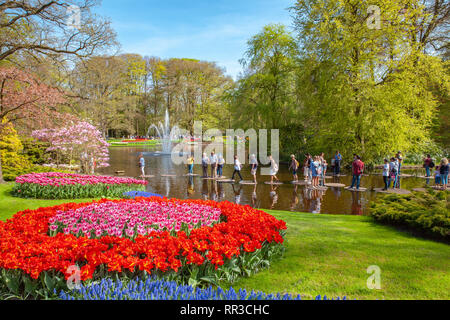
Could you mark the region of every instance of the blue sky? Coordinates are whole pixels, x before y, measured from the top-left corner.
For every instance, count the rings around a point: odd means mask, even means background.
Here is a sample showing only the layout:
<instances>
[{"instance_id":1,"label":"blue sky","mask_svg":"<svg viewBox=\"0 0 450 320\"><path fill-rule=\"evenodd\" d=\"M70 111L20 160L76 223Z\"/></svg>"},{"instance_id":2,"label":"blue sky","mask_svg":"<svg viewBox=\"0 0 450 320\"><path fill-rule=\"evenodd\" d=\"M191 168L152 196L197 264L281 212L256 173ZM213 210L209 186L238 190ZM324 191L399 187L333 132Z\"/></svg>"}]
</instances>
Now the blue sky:
<instances>
[{"instance_id":1,"label":"blue sky","mask_svg":"<svg viewBox=\"0 0 450 320\"><path fill-rule=\"evenodd\" d=\"M271 23L291 24L291 18L287 8L293 4L295 0L193 0L189 1L173 0L103 0L101 7L95 10L100 14L111 19L122 47L122 52L133 53L150 56L158 56L162 58L192 58L216 62L227 69L227 74L235 77L241 70L238 60L242 58L246 48L246 43L249 38L260 31L264 25Z\"/></svg>"}]
</instances>

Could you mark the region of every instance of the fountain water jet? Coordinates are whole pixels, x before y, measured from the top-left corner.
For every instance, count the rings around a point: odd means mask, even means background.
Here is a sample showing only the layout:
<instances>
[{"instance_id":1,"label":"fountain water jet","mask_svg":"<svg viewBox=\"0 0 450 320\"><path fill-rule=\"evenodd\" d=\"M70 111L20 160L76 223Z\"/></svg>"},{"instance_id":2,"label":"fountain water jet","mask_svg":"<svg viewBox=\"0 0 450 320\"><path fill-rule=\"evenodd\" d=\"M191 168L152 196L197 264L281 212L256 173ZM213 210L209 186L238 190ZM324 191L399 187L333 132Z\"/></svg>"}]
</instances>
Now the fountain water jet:
<instances>
[{"instance_id":1,"label":"fountain water jet","mask_svg":"<svg viewBox=\"0 0 450 320\"><path fill-rule=\"evenodd\" d=\"M168 155L172 154L172 140L179 137L180 131L179 126L170 127L170 118L168 110L166 108L164 124L160 121L158 125L152 124L149 128L147 132L147 137L152 129L154 129L162 143L162 150L161 154Z\"/></svg>"}]
</instances>

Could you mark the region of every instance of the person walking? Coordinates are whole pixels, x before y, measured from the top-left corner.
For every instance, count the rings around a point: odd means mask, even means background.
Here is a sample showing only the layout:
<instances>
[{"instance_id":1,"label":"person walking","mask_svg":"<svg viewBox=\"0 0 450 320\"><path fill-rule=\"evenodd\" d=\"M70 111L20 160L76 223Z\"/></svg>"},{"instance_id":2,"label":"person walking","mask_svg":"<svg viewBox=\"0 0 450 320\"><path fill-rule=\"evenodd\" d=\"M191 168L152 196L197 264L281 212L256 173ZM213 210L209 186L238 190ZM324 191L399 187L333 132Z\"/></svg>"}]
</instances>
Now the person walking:
<instances>
[{"instance_id":1,"label":"person walking","mask_svg":"<svg viewBox=\"0 0 450 320\"><path fill-rule=\"evenodd\" d=\"M206 154L207 153L203 153L202 161L203 177L204 178L208 178L208 167L209 159Z\"/></svg>"},{"instance_id":2,"label":"person walking","mask_svg":"<svg viewBox=\"0 0 450 320\"><path fill-rule=\"evenodd\" d=\"M271 180L271 184L275 183L274 182L274 178L277 182L281 182L280 181L277 176L276 176L279 170L278 164L275 161L272 156L271 154L269 157L269 158L271 166L270 170Z\"/></svg>"},{"instance_id":3,"label":"person walking","mask_svg":"<svg viewBox=\"0 0 450 320\"><path fill-rule=\"evenodd\" d=\"M447 190L448 181L449 169L449 162L447 158L444 158L441 160L440 169L441 183L443 190Z\"/></svg>"},{"instance_id":4,"label":"person walking","mask_svg":"<svg viewBox=\"0 0 450 320\"><path fill-rule=\"evenodd\" d=\"M326 160L324 159L322 164L321 181L321 186L325 187L326 185L325 177L327 172L328 164Z\"/></svg>"},{"instance_id":5,"label":"person walking","mask_svg":"<svg viewBox=\"0 0 450 320\"><path fill-rule=\"evenodd\" d=\"M439 166L436 166L435 169L434 174L435 182L435 186L437 187L441 187L441 179L440 170Z\"/></svg>"},{"instance_id":6,"label":"person walking","mask_svg":"<svg viewBox=\"0 0 450 320\"><path fill-rule=\"evenodd\" d=\"M314 161L314 159L312 155L309 155L308 166L309 166L308 175L308 179L309 183L312 183L312 178L313 180L312 173L312 167L311 169L312 164Z\"/></svg>"},{"instance_id":7,"label":"person walking","mask_svg":"<svg viewBox=\"0 0 450 320\"><path fill-rule=\"evenodd\" d=\"M241 173L242 166L238 158L238 156L234 156L234 170L231 181L232 180L234 180L235 174L239 174L238 175L241 181L243 180Z\"/></svg>"},{"instance_id":8,"label":"person walking","mask_svg":"<svg viewBox=\"0 0 450 320\"><path fill-rule=\"evenodd\" d=\"M431 168L435 167L431 165L433 165L433 161L430 155L428 154L426 158L424 158L424 162L423 167L425 168L426 172L426 177L431 177L431 173L430 168Z\"/></svg>"},{"instance_id":9,"label":"person walking","mask_svg":"<svg viewBox=\"0 0 450 320\"><path fill-rule=\"evenodd\" d=\"M325 172L325 154L322 152L319 156L319 186L325 186L325 176L324 178Z\"/></svg>"},{"instance_id":10,"label":"person walking","mask_svg":"<svg viewBox=\"0 0 450 320\"><path fill-rule=\"evenodd\" d=\"M319 186L320 167L320 163L319 158L318 156L315 156L313 160L312 162L311 160L311 168L312 184L312 188L315 189Z\"/></svg>"},{"instance_id":11,"label":"person walking","mask_svg":"<svg viewBox=\"0 0 450 320\"><path fill-rule=\"evenodd\" d=\"M217 176L218 178L222 178L223 176L223 167L225 163L225 159L223 158L222 154L219 154L218 157L217 172Z\"/></svg>"},{"instance_id":12,"label":"person walking","mask_svg":"<svg viewBox=\"0 0 450 320\"><path fill-rule=\"evenodd\" d=\"M145 173L145 160L143 154L144 153L140 153L139 158L139 167L141 171L141 177L144 178L145 178L146 174Z\"/></svg>"},{"instance_id":13,"label":"person walking","mask_svg":"<svg viewBox=\"0 0 450 320\"><path fill-rule=\"evenodd\" d=\"M382 172L384 185L383 191L387 191L389 188L389 182L390 170L389 161L388 159L384 159L383 174Z\"/></svg>"},{"instance_id":14,"label":"person walking","mask_svg":"<svg viewBox=\"0 0 450 320\"><path fill-rule=\"evenodd\" d=\"M216 179L217 177L217 172L218 158L214 151L210 153L212 154L211 155L209 160L211 168L211 178Z\"/></svg>"},{"instance_id":15,"label":"person walking","mask_svg":"<svg viewBox=\"0 0 450 320\"><path fill-rule=\"evenodd\" d=\"M303 164L304 174L304 180L307 181L308 181L309 177L310 165L311 157L309 153L305 155L305 159Z\"/></svg>"},{"instance_id":16,"label":"person walking","mask_svg":"<svg viewBox=\"0 0 450 320\"><path fill-rule=\"evenodd\" d=\"M400 151L399 150L396 156L396 157L398 160L399 165L398 172L399 178L401 175L401 171L403 160L402 152Z\"/></svg>"},{"instance_id":17,"label":"person walking","mask_svg":"<svg viewBox=\"0 0 450 320\"><path fill-rule=\"evenodd\" d=\"M189 175L193 175L194 161L194 157L193 159L192 153L187 159L188 173Z\"/></svg>"},{"instance_id":18,"label":"person walking","mask_svg":"<svg viewBox=\"0 0 450 320\"><path fill-rule=\"evenodd\" d=\"M253 153L250 158L251 172L252 177L253 175L254 184L257 184L257 178L258 162L255 155Z\"/></svg>"},{"instance_id":19,"label":"person walking","mask_svg":"<svg viewBox=\"0 0 450 320\"><path fill-rule=\"evenodd\" d=\"M393 187L395 190L395 188L400 189L400 179L401 181L400 172L400 167L401 165L399 160L396 155L396 157L394 157L395 165L396 163L397 173L396 180Z\"/></svg>"},{"instance_id":20,"label":"person walking","mask_svg":"<svg viewBox=\"0 0 450 320\"><path fill-rule=\"evenodd\" d=\"M398 169L397 164L395 160L395 158L391 158L390 161L389 166L390 170L389 187L389 188L391 187L391 183L394 182L393 187L394 189L397 182L398 174Z\"/></svg>"},{"instance_id":21,"label":"person walking","mask_svg":"<svg viewBox=\"0 0 450 320\"><path fill-rule=\"evenodd\" d=\"M341 163L343 159L343 158L340 152L338 151L337 150L334 159L335 157L335 174L336 176L340 175Z\"/></svg>"},{"instance_id":22,"label":"person walking","mask_svg":"<svg viewBox=\"0 0 450 320\"><path fill-rule=\"evenodd\" d=\"M289 170L293 170L292 171L294 182L298 182L298 176L297 174L299 166L299 162L296 160L295 155L291 155L291 161L290 165Z\"/></svg>"},{"instance_id":23,"label":"person walking","mask_svg":"<svg viewBox=\"0 0 450 320\"><path fill-rule=\"evenodd\" d=\"M361 157L358 155L356 155L356 160L353 162L352 167L352 173L353 175L352 184L350 188L350 189L354 189L354 188L356 184L356 190L359 190L360 188L361 177L364 171L364 164L361 160Z\"/></svg>"}]
</instances>

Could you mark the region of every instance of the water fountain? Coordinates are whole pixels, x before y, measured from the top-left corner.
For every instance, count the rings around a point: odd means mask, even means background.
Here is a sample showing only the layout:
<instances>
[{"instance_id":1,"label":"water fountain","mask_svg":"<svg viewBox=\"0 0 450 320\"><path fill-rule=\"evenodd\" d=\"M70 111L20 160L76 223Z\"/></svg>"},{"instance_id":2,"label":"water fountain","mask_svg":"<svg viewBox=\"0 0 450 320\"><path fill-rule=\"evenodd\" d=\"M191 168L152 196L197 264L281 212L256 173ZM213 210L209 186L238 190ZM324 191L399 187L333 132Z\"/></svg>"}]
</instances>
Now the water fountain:
<instances>
[{"instance_id":1,"label":"water fountain","mask_svg":"<svg viewBox=\"0 0 450 320\"><path fill-rule=\"evenodd\" d=\"M172 151L172 139L178 139L180 132L179 126L170 127L170 118L168 110L166 108L164 124L160 121L158 125L152 124L149 128L147 132L147 136L149 136L152 129L154 129L162 143L162 150L159 154L167 155L171 155Z\"/></svg>"}]
</instances>

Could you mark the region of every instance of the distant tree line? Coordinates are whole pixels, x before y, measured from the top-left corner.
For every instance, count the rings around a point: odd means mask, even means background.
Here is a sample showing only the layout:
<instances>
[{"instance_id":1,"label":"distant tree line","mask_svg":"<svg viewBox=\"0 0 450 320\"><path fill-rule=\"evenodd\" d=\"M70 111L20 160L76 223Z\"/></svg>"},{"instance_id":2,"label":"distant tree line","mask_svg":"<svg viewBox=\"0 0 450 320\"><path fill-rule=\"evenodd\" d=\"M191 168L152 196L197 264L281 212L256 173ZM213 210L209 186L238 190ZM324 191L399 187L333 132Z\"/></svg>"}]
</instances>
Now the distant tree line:
<instances>
[{"instance_id":1,"label":"distant tree line","mask_svg":"<svg viewBox=\"0 0 450 320\"><path fill-rule=\"evenodd\" d=\"M269 25L248 41L248 49L242 62L245 72L232 89L227 92L235 125L256 128L279 128L281 132L281 151L284 155L326 152L330 157L338 148L347 160L351 160L354 153L360 154L367 162L379 162L385 157L401 151L411 154L448 152L449 63L448 58L450 5L449 1L380 1L298 0L290 9L294 20L292 33L283 25ZM371 10L375 4L379 9L380 15L376 16Z\"/></svg>"},{"instance_id":2,"label":"distant tree line","mask_svg":"<svg viewBox=\"0 0 450 320\"><path fill-rule=\"evenodd\" d=\"M43 1L0 1L0 128L11 124L23 135L30 135L33 130L49 127L66 127L70 121L87 121L97 127L105 137L119 137L133 135L147 135L150 124L163 120L166 108L170 112L173 123L192 132L195 120L203 121L203 128L280 129L282 155L326 152L329 156L338 149L349 159L353 153L358 153L368 162L375 162L400 150L412 154L439 152L449 149L449 36L450 2L443 0L297 0L290 9L294 23L289 27L276 24L266 26L249 40L241 62L244 71L234 81L217 63L184 58L165 59L129 53L119 54L116 35L108 20L93 13L93 8L99 3L93 0ZM74 4L81 9L83 21L77 28L68 24L68 9ZM379 8L379 16L374 15L373 6Z\"/></svg>"}]
</instances>

